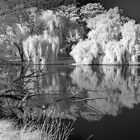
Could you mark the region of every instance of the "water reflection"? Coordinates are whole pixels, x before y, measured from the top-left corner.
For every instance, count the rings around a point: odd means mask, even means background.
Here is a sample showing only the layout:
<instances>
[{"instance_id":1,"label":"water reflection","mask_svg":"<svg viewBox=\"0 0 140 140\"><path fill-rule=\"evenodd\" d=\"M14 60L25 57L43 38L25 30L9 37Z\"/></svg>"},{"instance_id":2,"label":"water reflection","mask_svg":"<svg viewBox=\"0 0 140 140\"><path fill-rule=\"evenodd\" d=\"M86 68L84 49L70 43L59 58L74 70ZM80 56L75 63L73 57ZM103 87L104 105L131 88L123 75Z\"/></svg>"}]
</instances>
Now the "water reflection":
<instances>
[{"instance_id":1,"label":"water reflection","mask_svg":"<svg viewBox=\"0 0 140 140\"><path fill-rule=\"evenodd\" d=\"M77 84L77 86L81 89L87 90L87 96L90 98L99 98L101 97L105 99L90 100L86 103L94 107L98 110L102 112L103 114L107 114L116 116L121 110L123 107L132 108L134 107L134 105L139 103L140 101L140 90L139 86L140 82L139 73L140 68L138 67L127 67L103 66L99 68L101 70L97 70L91 67L86 66L88 67L76 67L74 71L71 74L72 81ZM99 91L93 93L92 91Z\"/></svg>"},{"instance_id":2,"label":"water reflection","mask_svg":"<svg viewBox=\"0 0 140 140\"><path fill-rule=\"evenodd\" d=\"M140 102L140 85L140 67L132 66L134 67L128 66L123 67L117 66L76 66L78 67L70 66L61 66L55 65L51 66L47 65L42 69L38 66L31 68L28 66L12 66L10 67L5 65L0 67L0 90L1 112L1 116L6 114L16 114L20 117L24 115L28 116L33 115L40 115L43 111L45 114L49 114L50 110L54 112L52 117L60 117L64 119L66 118L74 120L78 117L84 118L89 121L99 120L105 115L111 115L115 116L121 112L123 108L127 108L131 109Z\"/></svg>"}]
</instances>

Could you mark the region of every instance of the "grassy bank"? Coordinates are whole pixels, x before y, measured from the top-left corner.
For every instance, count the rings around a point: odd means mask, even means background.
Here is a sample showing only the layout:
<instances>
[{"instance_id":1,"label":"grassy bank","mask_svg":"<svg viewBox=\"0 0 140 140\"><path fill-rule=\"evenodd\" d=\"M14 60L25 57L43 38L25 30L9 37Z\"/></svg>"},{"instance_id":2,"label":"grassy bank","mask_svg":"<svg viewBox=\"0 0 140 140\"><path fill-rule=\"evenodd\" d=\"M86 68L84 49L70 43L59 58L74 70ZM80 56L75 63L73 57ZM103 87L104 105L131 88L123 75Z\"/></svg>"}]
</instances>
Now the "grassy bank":
<instances>
[{"instance_id":1,"label":"grassy bank","mask_svg":"<svg viewBox=\"0 0 140 140\"><path fill-rule=\"evenodd\" d=\"M39 125L34 122L30 122L26 123L23 125L19 127L14 121L8 120L1 120L0 123L0 140L67 140L72 130L72 124L65 125L62 121L62 120L57 118L49 119L47 118Z\"/></svg>"}]
</instances>

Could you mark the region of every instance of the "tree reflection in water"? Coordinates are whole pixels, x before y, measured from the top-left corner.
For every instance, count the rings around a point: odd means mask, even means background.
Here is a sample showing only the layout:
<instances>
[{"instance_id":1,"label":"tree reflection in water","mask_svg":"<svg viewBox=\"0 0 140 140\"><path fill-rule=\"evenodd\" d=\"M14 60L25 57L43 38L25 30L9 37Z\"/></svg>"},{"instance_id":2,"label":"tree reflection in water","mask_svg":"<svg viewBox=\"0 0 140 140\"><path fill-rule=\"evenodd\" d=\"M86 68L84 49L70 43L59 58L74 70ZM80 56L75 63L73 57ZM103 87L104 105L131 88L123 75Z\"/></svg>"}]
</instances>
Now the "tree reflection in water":
<instances>
[{"instance_id":1,"label":"tree reflection in water","mask_svg":"<svg viewBox=\"0 0 140 140\"><path fill-rule=\"evenodd\" d=\"M74 120L78 117L81 117L90 121L99 120L106 114L115 116L120 113L123 107L130 108L130 109L140 102L140 98L139 94L140 88L139 89L140 81L140 67L132 66L107 66L103 65L99 66L78 66L50 65L45 66L42 69L41 66L33 66L32 68L26 65L9 66L5 65L0 65L0 72L0 111L1 117L7 116L9 117L14 115L18 118L27 117L34 117L38 116L43 113L46 115L51 115L51 117L59 117L63 119L67 118L73 120Z\"/></svg>"},{"instance_id":2,"label":"tree reflection in water","mask_svg":"<svg viewBox=\"0 0 140 140\"><path fill-rule=\"evenodd\" d=\"M86 103L100 111L104 114L114 115L115 116L120 112L123 107L132 108L137 104L140 102L140 97L139 93L140 89L139 84L140 80L139 73L140 68L138 67L129 67L105 66L101 66L100 74L97 73L100 71L94 71L93 72L92 67L87 66L86 68L84 67L76 67L76 68L71 75L72 79L73 79L73 83L77 84L77 86L81 88L79 89L83 89L87 90L87 96L90 98L97 98L101 97L105 99L89 100ZM101 79L97 78L100 77L97 75L102 75ZM93 91L99 91L97 92L92 93L94 92Z\"/></svg>"}]
</instances>

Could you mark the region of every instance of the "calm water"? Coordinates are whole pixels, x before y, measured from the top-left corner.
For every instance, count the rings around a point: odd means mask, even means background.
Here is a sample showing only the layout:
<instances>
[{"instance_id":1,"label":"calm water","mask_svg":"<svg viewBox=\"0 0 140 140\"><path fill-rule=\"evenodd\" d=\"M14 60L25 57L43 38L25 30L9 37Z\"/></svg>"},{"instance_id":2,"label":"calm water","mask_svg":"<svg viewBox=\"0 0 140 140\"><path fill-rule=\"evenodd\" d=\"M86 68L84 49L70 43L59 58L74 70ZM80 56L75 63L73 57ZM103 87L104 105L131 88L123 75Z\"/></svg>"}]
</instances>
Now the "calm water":
<instances>
[{"instance_id":1,"label":"calm water","mask_svg":"<svg viewBox=\"0 0 140 140\"><path fill-rule=\"evenodd\" d=\"M46 66L42 69L41 66L20 66L0 65L0 90L1 94L0 97L1 107L3 104L3 111L1 108L1 117L6 115L12 115L11 111L11 107L19 118L24 114L28 115L32 111L35 115L39 115L42 111L51 110L55 111L52 117L60 117L67 122L76 120L74 124L74 129L73 133L70 138L70 140L119 140L140 139L140 94L140 67L136 66L126 66L122 67L110 66L71 66L65 65Z\"/></svg>"}]
</instances>

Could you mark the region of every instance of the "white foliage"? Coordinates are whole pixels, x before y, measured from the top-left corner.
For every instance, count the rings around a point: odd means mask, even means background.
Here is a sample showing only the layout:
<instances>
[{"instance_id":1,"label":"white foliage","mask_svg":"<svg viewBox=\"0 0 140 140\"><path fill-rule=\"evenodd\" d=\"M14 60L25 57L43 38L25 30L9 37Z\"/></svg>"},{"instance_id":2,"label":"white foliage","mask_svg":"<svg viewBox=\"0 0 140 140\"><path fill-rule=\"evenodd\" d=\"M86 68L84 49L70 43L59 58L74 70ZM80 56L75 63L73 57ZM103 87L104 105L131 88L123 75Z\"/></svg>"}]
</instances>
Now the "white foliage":
<instances>
[{"instance_id":1,"label":"white foliage","mask_svg":"<svg viewBox=\"0 0 140 140\"><path fill-rule=\"evenodd\" d=\"M118 10L119 9L115 8L112 10L110 10L106 13L105 14L97 15L95 18L91 19L92 25L90 25L91 30L88 35L88 39L77 44L78 45L74 47L71 53L70 53L76 62L76 63L85 64L92 64L94 58L96 58L98 53L100 53L99 50L103 50L107 55L106 46L110 46L106 44L110 42L110 41L117 40L119 35L120 26L120 22L119 17ZM88 21L88 26L89 28L90 21ZM113 10L116 11L114 13ZM113 53L109 55L113 55ZM117 46L116 43L115 46ZM89 51L84 51L87 50ZM108 61L110 61L109 59ZM112 46L112 43L111 44ZM117 55L118 57L118 54ZM76 55L78 56L75 56ZM78 59L80 60L77 60Z\"/></svg>"},{"instance_id":2,"label":"white foliage","mask_svg":"<svg viewBox=\"0 0 140 140\"><path fill-rule=\"evenodd\" d=\"M25 56L28 62L33 62L34 64L38 63L39 61L39 57L41 54L41 50L39 40L40 40L39 36L30 36L25 40L23 42L23 47ZM38 58L38 62L37 61Z\"/></svg>"},{"instance_id":3,"label":"white foliage","mask_svg":"<svg viewBox=\"0 0 140 140\"><path fill-rule=\"evenodd\" d=\"M93 19L89 19L87 23L87 26L93 30L90 33L89 31L88 38L90 39L94 39L101 44L103 43L103 44L115 39L119 38L118 37L121 23L120 22L120 15L118 13L118 8L115 8L108 11L109 12L99 15L98 15L94 18ZM116 12L113 12L114 11Z\"/></svg>"},{"instance_id":4,"label":"white foliage","mask_svg":"<svg viewBox=\"0 0 140 140\"><path fill-rule=\"evenodd\" d=\"M140 63L140 57L139 59L140 53L140 26L139 24L135 24L135 21L131 20L129 21L122 26L121 31L122 35L122 39L120 40L123 46L127 49L131 56L130 58L130 62L128 62L132 64L136 64Z\"/></svg>"},{"instance_id":5,"label":"white foliage","mask_svg":"<svg viewBox=\"0 0 140 140\"><path fill-rule=\"evenodd\" d=\"M122 56L124 52L124 49L121 44L117 41L111 41L105 45L105 55L104 55L102 63L105 64L122 64Z\"/></svg>"},{"instance_id":6,"label":"white foliage","mask_svg":"<svg viewBox=\"0 0 140 140\"><path fill-rule=\"evenodd\" d=\"M96 58L98 54L98 47L95 41L94 40L92 41L88 41L90 40L82 41L82 40L75 46L73 46L73 49L70 53L71 56L73 57L77 64L91 64L93 60L93 58Z\"/></svg>"},{"instance_id":7,"label":"white foliage","mask_svg":"<svg viewBox=\"0 0 140 140\"><path fill-rule=\"evenodd\" d=\"M121 30L122 36L122 40L121 41L124 46L124 47L128 49L131 54L132 52L132 50L136 42L137 37L136 33L136 29L137 27L135 23L135 21L130 21L126 23L122 26Z\"/></svg>"},{"instance_id":8,"label":"white foliage","mask_svg":"<svg viewBox=\"0 0 140 140\"><path fill-rule=\"evenodd\" d=\"M60 46L59 48L59 40L58 36L53 36L53 37L49 35L46 37L46 36L43 38L41 38L40 42L42 53L41 51L41 56L42 62L41 62L42 64L51 63L55 63L55 60L56 62L58 55Z\"/></svg>"},{"instance_id":9,"label":"white foliage","mask_svg":"<svg viewBox=\"0 0 140 140\"><path fill-rule=\"evenodd\" d=\"M55 63L55 62L57 59L60 48L60 46L63 47L63 36L64 28L66 28L67 23L67 19L63 16L62 16L58 13L54 13L53 11L49 10L45 11L42 11L40 16L39 16L37 20L44 26L44 30L42 35L38 35L30 36L25 40L23 42L23 46L25 55L28 61L32 61L35 64L41 63L42 64L51 63ZM22 29L21 30L22 32Z\"/></svg>"},{"instance_id":10,"label":"white foliage","mask_svg":"<svg viewBox=\"0 0 140 140\"><path fill-rule=\"evenodd\" d=\"M23 45L24 53L28 61L34 62L32 63L34 64L39 64L39 63L43 64L50 63L54 63L56 61L59 50L59 40L57 36L53 37L49 35L41 36L33 35L35 36L30 36L26 39L28 40L23 41Z\"/></svg>"},{"instance_id":11,"label":"white foliage","mask_svg":"<svg viewBox=\"0 0 140 140\"><path fill-rule=\"evenodd\" d=\"M91 30L88 34L88 39L84 40L85 41L80 42L75 46L70 54L74 59L76 63L81 64L90 64L94 63L96 56L95 54L99 54L102 56L102 59L99 58L98 62L101 64L121 64L125 63L130 64L139 64L140 62L140 25L136 24L134 20L128 20L128 22L123 22L124 18L119 14L119 10L118 8L114 8L109 10L105 13L98 15L95 17L88 20L87 21L87 25ZM101 52L98 51L102 50L102 54ZM89 51L84 51L87 50Z\"/></svg>"}]
</instances>

